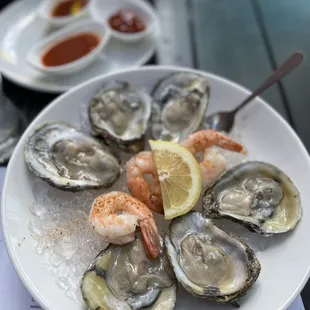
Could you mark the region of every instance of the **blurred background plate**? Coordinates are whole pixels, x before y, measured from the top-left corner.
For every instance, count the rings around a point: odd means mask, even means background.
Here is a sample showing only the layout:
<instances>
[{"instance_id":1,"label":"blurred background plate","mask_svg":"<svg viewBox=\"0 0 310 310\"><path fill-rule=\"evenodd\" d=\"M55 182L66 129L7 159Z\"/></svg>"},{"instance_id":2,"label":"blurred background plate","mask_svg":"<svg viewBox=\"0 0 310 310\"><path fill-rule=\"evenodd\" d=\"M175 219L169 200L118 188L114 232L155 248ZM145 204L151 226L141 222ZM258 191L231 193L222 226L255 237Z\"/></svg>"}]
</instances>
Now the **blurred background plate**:
<instances>
[{"instance_id":1,"label":"blurred background plate","mask_svg":"<svg viewBox=\"0 0 310 310\"><path fill-rule=\"evenodd\" d=\"M36 12L39 2L38 0L21 1L14 2L3 10L0 15L0 70L3 75L18 84L36 90L51 92L63 92L89 79L102 74L108 73L122 69L137 67L142 65L150 59L154 52L159 33L158 31L135 43L125 43L112 39L105 48L100 58L89 67L82 71L72 75L55 77L56 76L47 76L31 68L26 61L26 55L31 47L45 36L51 32L50 26L42 19L38 16ZM106 1L97 1L98 11L107 13L111 8Z\"/></svg>"}]
</instances>

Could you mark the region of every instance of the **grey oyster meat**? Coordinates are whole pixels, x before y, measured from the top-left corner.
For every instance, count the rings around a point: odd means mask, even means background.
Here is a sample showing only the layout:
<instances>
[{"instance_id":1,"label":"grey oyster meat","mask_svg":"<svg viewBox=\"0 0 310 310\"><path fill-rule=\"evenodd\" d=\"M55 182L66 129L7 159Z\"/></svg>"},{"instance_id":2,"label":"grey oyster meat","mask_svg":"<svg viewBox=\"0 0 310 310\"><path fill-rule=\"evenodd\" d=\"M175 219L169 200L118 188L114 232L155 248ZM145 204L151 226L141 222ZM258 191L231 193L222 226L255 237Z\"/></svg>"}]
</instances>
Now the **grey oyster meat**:
<instances>
[{"instance_id":1,"label":"grey oyster meat","mask_svg":"<svg viewBox=\"0 0 310 310\"><path fill-rule=\"evenodd\" d=\"M172 220L168 231L165 237L165 244L168 257L173 268L177 279L187 291L196 296L205 298L220 303L231 303L235 302L243 296L250 289L257 279L260 273L261 267L254 253L242 239L227 233L216 226L211 220L206 218L199 212L191 212Z\"/></svg>"},{"instance_id":2,"label":"grey oyster meat","mask_svg":"<svg viewBox=\"0 0 310 310\"><path fill-rule=\"evenodd\" d=\"M75 191L94 188L109 187L116 179L119 175L120 171L120 166L118 160L112 155L107 147L96 140L68 124L61 122L46 123L32 133L28 138L24 147L24 156L29 169L37 176L46 181L53 186L64 190Z\"/></svg>"},{"instance_id":3,"label":"grey oyster meat","mask_svg":"<svg viewBox=\"0 0 310 310\"><path fill-rule=\"evenodd\" d=\"M204 192L203 202L204 214L209 217L214 218L226 218L239 223L243 225L250 230L265 235L269 235L286 232L295 228L302 215L302 209L299 191L292 181L283 171L271 164L257 161L249 161L236 166L229 170L209 188Z\"/></svg>"},{"instance_id":4,"label":"grey oyster meat","mask_svg":"<svg viewBox=\"0 0 310 310\"><path fill-rule=\"evenodd\" d=\"M151 119L152 133L154 139L166 140L178 143L195 131L199 129L208 106L210 94L210 88L208 80L205 76L193 73L181 72L182 73L172 74L159 81L155 87L152 93L154 101L152 108L152 115Z\"/></svg>"},{"instance_id":5,"label":"grey oyster meat","mask_svg":"<svg viewBox=\"0 0 310 310\"><path fill-rule=\"evenodd\" d=\"M143 246L142 237L139 233L134 242L122 246L110 244L107 248L100 253L85 273L82 280L81 289L83 298L89 309L94 310L100 309L113 310L117 309L128 310L138 309L161 310L173 310L176 300L176 286L173 272L166 255L164 251L160 256L153 260L149 260L146 255Z\"/></svg>"},{"instance_id":6,"label":"grey oyster meat","mask_svg":"<svg viewBox=\"0 0 310 310\"><path fill-rule=\"evenodd\" d=\"M145 141L144 141L149 119L151 114L151 98L148 93L142 90L131 87L129 83L120 81L113 81L99 89L90 101L88 110L89 118L92 128L95 132L104 138L107 143L114 143L121 148L133 152L137 152L144 149Z\"/></svg>"}]
</instances>

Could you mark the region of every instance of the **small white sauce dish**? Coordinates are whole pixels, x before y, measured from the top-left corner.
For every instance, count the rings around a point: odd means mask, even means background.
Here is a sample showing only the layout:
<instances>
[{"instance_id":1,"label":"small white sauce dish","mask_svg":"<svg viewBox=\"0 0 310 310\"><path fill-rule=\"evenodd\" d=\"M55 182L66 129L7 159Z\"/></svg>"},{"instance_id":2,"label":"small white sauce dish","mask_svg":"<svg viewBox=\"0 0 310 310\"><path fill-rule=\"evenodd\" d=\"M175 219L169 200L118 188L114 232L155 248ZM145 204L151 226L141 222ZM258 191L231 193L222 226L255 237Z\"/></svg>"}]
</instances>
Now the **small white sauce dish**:
<instances>
[{"instance_id":1,"label":"small white sauce dish","mask_svg":"<svg viewBox=\"0 0 310 310\"><path fill-rule=\"evenodd\" d=\"M102 23L111 31L111 35L115 38L122 41L127 42L135 42L142 39L147 36L153 32L159 32L159 19L153 7L146 2L142 0L112 0L114 1L106 0L93 0L89 6L90 14L97 21ZM143 21L146 27L143 31L135 33L123 33L115 30L110 26L109 22L109 18L120 10L130 10L136 13Z\"/></svg>"},{"instance_id":2,"label":"small white sauce dish","mask_svg":"<svg viewBox=\"0 0 310 310\"><path fill-rule=\"evenodd\" d=\"M102 23L90 20L78 22L53 33L54 34L48 36L31 48L28 53L26 58L29 65L45 74L60 75L65 75L77 72L87 67L99 57L104 47L107 43L110 37L110 33L108 29L106 29ZM96 35L99 39L99 44L87 54L71 62L62 65L54 66L45 66L42 60L43 56L54 46L67 39L85 33L90 33Z\"/></svg>"},{"instance_id":3,"label":"small white sauce dish","mask_svg":"<svg viewBox=\"0 0 310 310\"><path fill-rule=\"evenodd\" d=\"M55 7L60 3L62 2L66 2L68 0L42 0L42 2L39 7L38 10L38 16L45 20L47 22L52 26L57 27L63 27L89 16L89 10L91 3L94 0L89 0L89 1L84 7L83 6L79 12L71 16L57 17L52 16L52 12Z\"/></svg>"}]
</instances>

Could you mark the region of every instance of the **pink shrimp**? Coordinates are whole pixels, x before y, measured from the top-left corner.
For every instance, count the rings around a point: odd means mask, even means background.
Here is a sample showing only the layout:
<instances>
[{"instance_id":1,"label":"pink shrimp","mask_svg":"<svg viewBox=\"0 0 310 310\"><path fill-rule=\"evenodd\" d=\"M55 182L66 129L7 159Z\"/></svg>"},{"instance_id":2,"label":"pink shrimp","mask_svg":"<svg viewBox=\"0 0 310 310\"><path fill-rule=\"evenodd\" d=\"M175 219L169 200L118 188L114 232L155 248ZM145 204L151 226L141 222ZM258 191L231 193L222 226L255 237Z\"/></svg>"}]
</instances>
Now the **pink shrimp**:
<instances>
[{"instance_id":1,"label":"pink shrimp","mask_svg":"<svg viewBox=\"0 0 310 310\"><path fill-rule=\"evenodd\" d=\"M216 131L212 130L203 130L194 133L184 140L180 144L185 147L194 155L198 153L203 152L203 157L200 163L202 174L202 182L204 187L206 187L213 183L226 169L226 159L217 151L211 147L216 146L235 152L242 152L243 146L236 142L230 139L224 135Z\"/></svg>"},{"instance_id":2,"label":"pink shrimp","mask_svg":"<svg viewBox=\"0 0 310 310\"><path fill-rule=\"evenodd\" d=\"M243 149L242 145L230 139L224 135L212 130L203 130L194 133L179 144L185 147L194 155L204 152L202 161L200 163L202 174L203 185L207 186L214 182L226 169L226 161L224 157L217 152L209 150L213 146L218 146L224 149L236 152L241 152ZM132 196L140 200L152 210L158 213L163 213L163 205L159 180L155 164L153 160L152 153L144 151L139 153L128 161L126 174L127 178L127 186ZM145 175L151 175L152 179L152 184L150 185L145 179Z\"/></svg>"},{"instance_id":3,"label":"pink shrimp","mask_svg":"<svg viewBox=\"0 0 310 310\"><path fill-rule=\"evenodd\" d=\"M104 195L98 196L93 203L89 217L89 221L94 230L103 237L106 242L116 244L125 244L134 241L135 235L136 227L140 225L141 232L146 253L149 258L156 258L161 252L161 241L152 213L147 206L137 199L125 193L115 191Z\"/></svg>"},{"instance_id":4,"label":"pink shrimp","mask_svg":"<svg viewBox=\"0 0 310 310\"><path fill-rule=\"evenodd\" d=\"M158 213L163 214L163 205L159 180L155 164L153 160L152 153L147 151L144 151L139 153L129 160L126 167L127 186L132 196L137 198L152 210ZM144 179L145 175L150 175L152 179L151 185Z\"/></svg>"},{"instance_id":5,"label":"pink shrimp","mask_svg":"<svg viewBox=\"0 0 310 310\"><path fill-rule=\"evenodd\" d=\"M224 135L216 131L212 130L204 130L193 133L179 144L185 147L193 154L199 153L212 146L216 145L224 149L236 152L241 152L243 149L242 145L230 139Z\"/></svg>"}]
</instances>

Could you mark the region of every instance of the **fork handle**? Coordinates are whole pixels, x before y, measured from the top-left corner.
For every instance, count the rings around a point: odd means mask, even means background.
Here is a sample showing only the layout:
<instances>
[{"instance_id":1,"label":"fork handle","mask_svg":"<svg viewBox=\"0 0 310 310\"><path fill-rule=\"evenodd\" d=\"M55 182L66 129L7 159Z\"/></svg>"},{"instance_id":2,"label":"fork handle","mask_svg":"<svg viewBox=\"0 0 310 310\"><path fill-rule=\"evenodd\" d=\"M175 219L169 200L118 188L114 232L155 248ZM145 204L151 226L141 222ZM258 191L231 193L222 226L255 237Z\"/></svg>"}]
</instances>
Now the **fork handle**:
<instances>
[{"instance_id":1,"label":"fork handle","mask_svg":"<svg viewBox=\"0 0 310 310\"><path fill-rule=\"evenodd\" d=\"M295 52L295 53L285 60L279 68L271 74L271 76L260 86L237 107L233 112L235 113L237 112L253 99L271 86L275 83L277 82L300 65L303 59L303 54L298 52Z\"/></svg>"}]
</instances>

